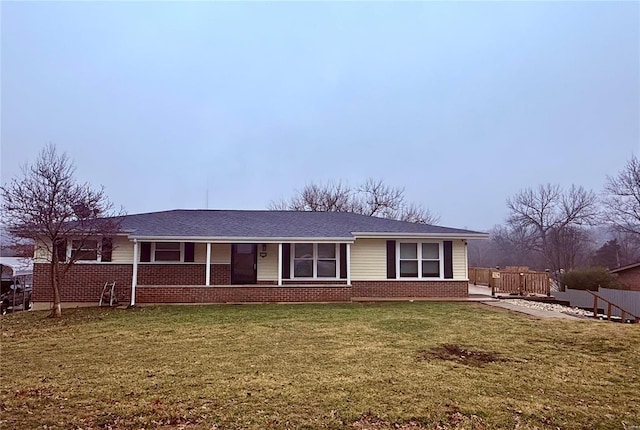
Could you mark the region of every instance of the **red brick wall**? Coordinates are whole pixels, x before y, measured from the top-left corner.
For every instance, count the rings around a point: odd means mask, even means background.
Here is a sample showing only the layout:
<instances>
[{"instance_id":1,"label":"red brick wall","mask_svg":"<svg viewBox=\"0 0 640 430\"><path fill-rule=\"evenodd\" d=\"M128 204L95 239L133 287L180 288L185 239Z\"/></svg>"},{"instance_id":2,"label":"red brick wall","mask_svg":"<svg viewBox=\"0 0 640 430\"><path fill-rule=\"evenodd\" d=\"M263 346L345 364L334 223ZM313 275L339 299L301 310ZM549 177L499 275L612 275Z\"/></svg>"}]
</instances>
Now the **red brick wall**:
<instances>
[{"instance_id":1,"label":"red brick wall","mask_svg":"<svg viewBox=\"0 0 640 430\"><path fill-rule=\"evenodd\" d=\"M619 281L624 284L632 290L640 291L640 266L635 268L630 269L617 273Z\"/></svg>"},{"instance_id":2,"label":"red brick wall","mask_svg":"<svg viewBox=\"0 0 640 430\"><path fill-rule=\"evenodd\" d=\"M206 265L202 264L138 264L138 285L205 285L205 269Z\"/></svg>"},{"instance_id":3,"label":"red brick wall","mask_svg":"<svg viewBox=\"0 0 640 430\"><path fill-rule=\"evenodd\" d=\"M188 285L195 286L205 285L206 277L205 269L207 265L201 264L140 264L138 267L138 285ZM211 264L211 285L231 285L231 266L228 264Z\"/></svg>"},{"instance_id":4,"label":"red brick wall","mask_svg":"<svg viewBox=\"0 0 640 430\"><path fill-rule=\"evenodd\" d=\"M324 281L320 280L310 281L303 281L299 280L295 281L293 280L283 279L283 284L286 285L343 285L347 286L346 280L342 280ZM266 281L262 280L257 282L260 285L277 285L277 281Z\"/></svg>"},{"instance_id":5,"label":"red brick wall","mask_svg":"<svg viewBox=\"0 0 640 430\"><path fill-rule=\"evenodd\" d=\"M352 297L421 297L425 298L442 297L468 297L468 281L391 281L352 281Z\"/></svg>"},{"instance_id":6,"label":"red brick wall","mask_svg":"<svg viewBox=\"0 0 640 430\"><path fill-rule=\"evenodd\" d=\"M231 264L211 264L211 285L231 285Z\"/></svg>"},{"instance_id":7,"label":"red brick wall","mask_svg":"<svg viewBox=\"0 0 640 430\"><path fill-rule=\"evenodd\" d=\"M76 264L71 267L64 278L60 292L62 302L95 302L97 305L105 282L116 281L116 296L120 303L129 303L132 275L132 264L118 264L104 263L102 264ZM46 263L35 263L34 267L33 284L33 302L53 302L53 294L50 279L50 265Z\"/></svg>"},{"instance_id":8,"label":"red brick wall","mask_svg":"<svg viewBox=\"0 0 640 430\"><path fill-rule=\"evenodd\" d=\"M345 281L308 281L304 282L286 281L296 285L280 286L260 284L255 286L230 286L230 265L212 265L212 283L219 286L205 287L205 266L198 264L138 265L138 284L136 298L138 303L214 303L237 302L323 302L350 301L352 297L426 297L468 297L468 285L466 281L352 281L353 286L340 285ZM68 271L61 293L63 302L93 302L97 304L105 282L116 281L116 295L121 303L129 301L132 272L132 264L76 264ZM49 264L34 264L34 286L33 297L35 302L45 302L53 300L49 278Z\"/></svg>"},{"instance_id":9,"label":"red brick wall","mask_svg":"<svg viewBox=\"0 0 640 430\"><path fill-rule=\"evenodd\" d=\"M150 287L137 287L136 292L137 303L227 303L254 302L346 302L351 300L351 287L345 286L333 286L315 287L311 286L299 287L253 286L230 286L226 287L216 286L207 287L203 286L184 287L178 286Z\"/></svg>"}]
</instances>

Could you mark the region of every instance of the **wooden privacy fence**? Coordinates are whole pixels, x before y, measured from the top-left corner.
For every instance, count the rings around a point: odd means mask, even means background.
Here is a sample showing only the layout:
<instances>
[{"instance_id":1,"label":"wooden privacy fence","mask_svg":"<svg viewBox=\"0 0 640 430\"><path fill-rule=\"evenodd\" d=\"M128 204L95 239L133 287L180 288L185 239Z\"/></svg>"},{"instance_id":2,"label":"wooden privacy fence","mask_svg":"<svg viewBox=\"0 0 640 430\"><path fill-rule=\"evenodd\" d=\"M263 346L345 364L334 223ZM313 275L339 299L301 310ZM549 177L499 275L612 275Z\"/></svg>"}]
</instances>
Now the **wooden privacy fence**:
<instances>
[{"instance_id":1,"label":"wooden privacy fence","mask_svg":"<svg viewBox=\"0 0 640 430\"><path fill-rule=\"evenodd\" d=\"M550 281L549 274L545 272L534 272L525 267L508 267L502 270L487 268L469 268L469 282L475 285L484 285L492 287L492 294L499 293L516 293L521 295L536 294L541 294L550 295Z\"/></svg>"}]
</instances>

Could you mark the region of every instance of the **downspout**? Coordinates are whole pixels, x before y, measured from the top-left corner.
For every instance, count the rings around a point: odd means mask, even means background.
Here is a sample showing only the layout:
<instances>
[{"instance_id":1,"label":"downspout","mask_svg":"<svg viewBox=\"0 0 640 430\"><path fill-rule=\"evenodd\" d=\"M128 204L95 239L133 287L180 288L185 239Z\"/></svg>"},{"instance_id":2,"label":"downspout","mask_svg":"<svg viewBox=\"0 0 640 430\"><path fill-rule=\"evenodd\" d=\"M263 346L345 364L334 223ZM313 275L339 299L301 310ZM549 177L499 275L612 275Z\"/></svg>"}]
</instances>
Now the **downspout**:
<instances>
[{"instance_id":1,"label":"downspout","mask_svg":"<svg viewBox=\"0 0 640 430\"><path fill-rule=\"evenodd\" d=\"M130 307L135 307L136 301L136 288L137 284L138 264L138 243L137 239L134 239L133 264L132 284L131 287L131 296Z\"/></svg>"}]
</instances>

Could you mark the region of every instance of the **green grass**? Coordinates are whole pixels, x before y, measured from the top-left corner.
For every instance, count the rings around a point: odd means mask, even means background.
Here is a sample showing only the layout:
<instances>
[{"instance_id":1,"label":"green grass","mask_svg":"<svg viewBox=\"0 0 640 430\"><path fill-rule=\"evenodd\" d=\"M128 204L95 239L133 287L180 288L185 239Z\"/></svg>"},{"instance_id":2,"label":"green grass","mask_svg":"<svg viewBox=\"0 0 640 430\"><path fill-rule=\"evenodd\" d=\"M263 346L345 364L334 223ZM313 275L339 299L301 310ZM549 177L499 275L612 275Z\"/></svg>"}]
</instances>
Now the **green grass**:
<instances>
[{"instance_id":1,"label":"green grass","mask_svg":"<svg viewBox=\"0 0 640 430\"><path fill-rule=\"evenodd\" d=\"M623 428L623 423L640 426L640 326L592 321L540 320L478 304L434 302L336 305L276 305L144 307L132 310L97 308L66 310L61 320L46 319L44 312L18 313L1 318L0 428L189 428L393 428L393 424L413 428L568 428ZM482 365L460 358L448 360L431 353L444 345L458 345L467 350L497 354L499 360Z\"/></svg>"}]
</instances>

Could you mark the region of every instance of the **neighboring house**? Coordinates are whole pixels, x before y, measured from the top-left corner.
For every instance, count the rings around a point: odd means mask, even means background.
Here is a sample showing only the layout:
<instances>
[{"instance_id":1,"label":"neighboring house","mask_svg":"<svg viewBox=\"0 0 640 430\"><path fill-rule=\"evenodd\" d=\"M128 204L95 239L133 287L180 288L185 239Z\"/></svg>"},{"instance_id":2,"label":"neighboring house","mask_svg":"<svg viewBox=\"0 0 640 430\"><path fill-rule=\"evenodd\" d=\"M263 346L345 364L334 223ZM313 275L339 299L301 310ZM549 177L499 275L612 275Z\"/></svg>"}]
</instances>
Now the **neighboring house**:
<instances>
[{"instance_id":1,"label":"neighboring house","mask_svg":"<svg viewBox=\"0 0 640 430\"><path fill-rule=\"evenodd\" d=\"M631 290L640 291L640 262L637 263L609 270L611 273L617 275L618 281L627 286Z\"/></svg>"},{"instance_id":2,"label":"neighboring house","mask_svg":"<svg viewBox=\"0 0 640 430\"><path fill-rule=\"evenodd\" d=\"M391 220L349 213L326 212L214 210L174 210L124 216L121 235L107 238L97 238L84 248L82 259L69 270L61 292L63 302L97 302L105 282L116 281L116 293L119 299L132 303L314 302L328 302L386 298L467 297L468 290L467 239L487 238L488 234L465 230ZM38 248L34 268L34 302L52 301L48 264L50 256ZM62 259L69 256L77 244L70 238L56 250Z\"/></svg>"}]
</instances>

